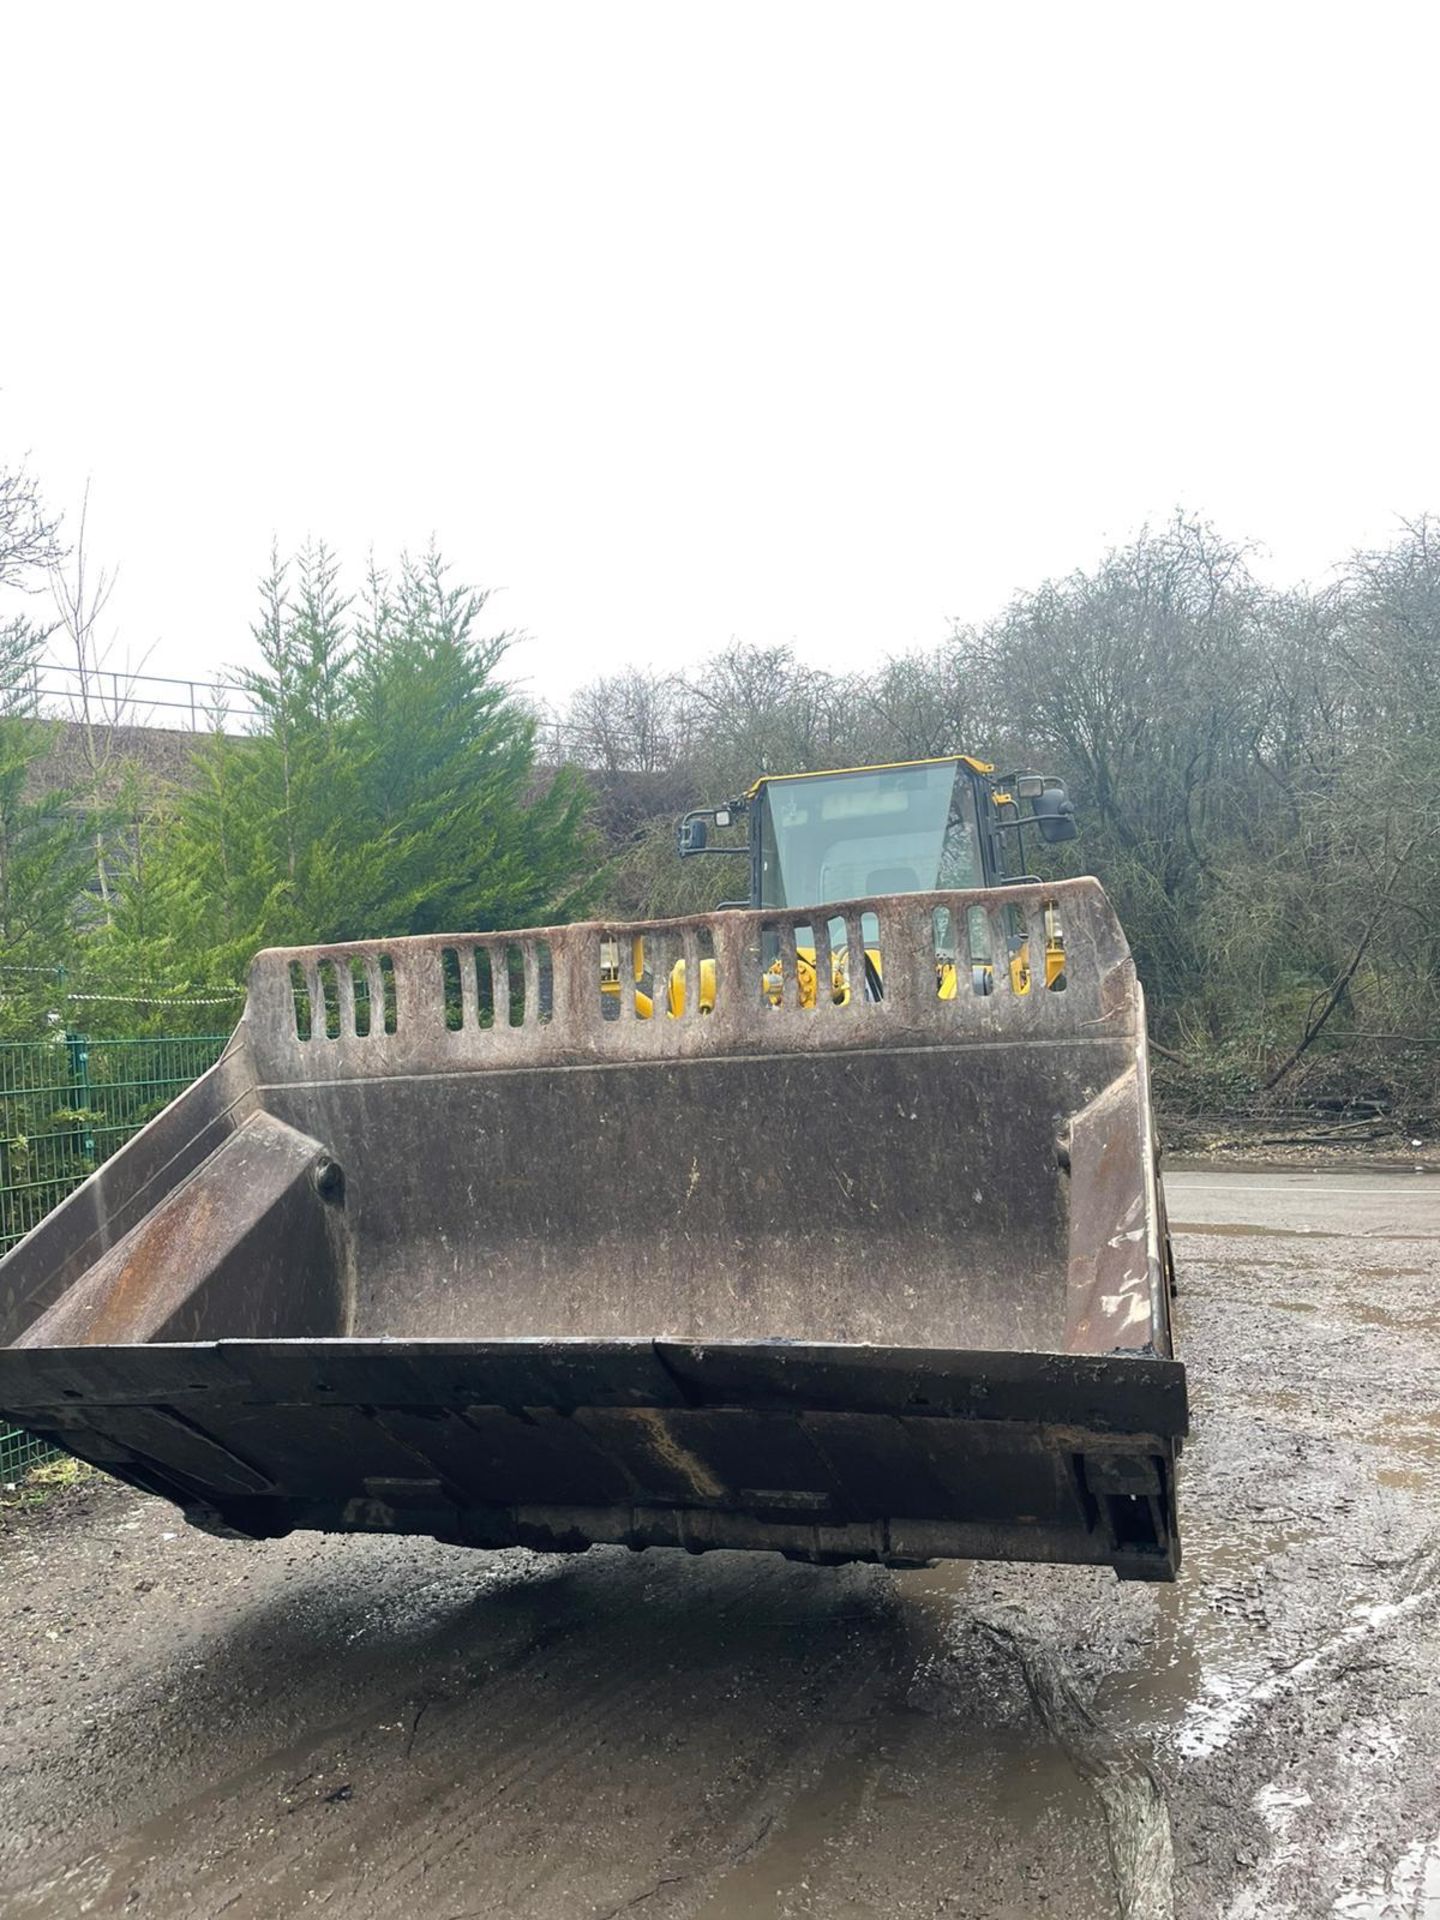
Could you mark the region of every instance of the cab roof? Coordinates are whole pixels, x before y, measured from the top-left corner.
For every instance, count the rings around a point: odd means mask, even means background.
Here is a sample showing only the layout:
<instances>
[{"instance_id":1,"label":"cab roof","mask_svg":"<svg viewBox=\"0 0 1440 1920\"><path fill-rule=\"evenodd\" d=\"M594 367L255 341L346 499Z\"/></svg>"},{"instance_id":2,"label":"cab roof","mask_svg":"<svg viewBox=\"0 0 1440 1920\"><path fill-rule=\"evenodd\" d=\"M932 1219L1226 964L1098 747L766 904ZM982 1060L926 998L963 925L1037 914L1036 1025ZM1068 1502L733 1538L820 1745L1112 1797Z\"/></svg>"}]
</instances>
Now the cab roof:
<instances>
[{"instance_id":1,"label":"cab roof","mask_svg":"<svg viewBox=\"0 0 1440 1920\"><path fill-rule=\"evenodd\" d=\"M746 793L746 799L755 799L767 785L787 781L835 778L875 772L901 770L917 767L964 764L977 774L988 775L995 771L994 765L963 753L836 769L805 771L788 774L761 775Z\"/></svg>"}]
</instances>

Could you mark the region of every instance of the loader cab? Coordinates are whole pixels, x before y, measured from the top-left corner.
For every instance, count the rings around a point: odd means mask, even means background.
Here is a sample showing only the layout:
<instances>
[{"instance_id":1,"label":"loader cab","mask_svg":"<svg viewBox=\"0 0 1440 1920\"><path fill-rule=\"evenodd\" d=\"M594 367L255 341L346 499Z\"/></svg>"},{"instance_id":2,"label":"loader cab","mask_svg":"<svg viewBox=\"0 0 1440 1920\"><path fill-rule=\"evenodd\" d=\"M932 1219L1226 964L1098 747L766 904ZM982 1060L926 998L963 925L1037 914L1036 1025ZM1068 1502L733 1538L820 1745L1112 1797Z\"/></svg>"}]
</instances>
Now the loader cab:
<instances>
[{"instance_id":1,"label":"loader cab","mask_svg":"<svg viewBox=\"0 0 1440 1920\"><path fill-rule=\"evenodd\" d=\"M751 793L752 906L816 906L867 896L993 885L994 848L982 827L973 771L961 760L943 760L911 765L763 779Z\"/></svg>"},{"instance_id":2,"label":"loader cab","mask_svg":"<svg viewBox=\"0 0 1440 1920\"><path fill-rule=\"evenodd\" d=\"M694 810L679 824L679 854L749 855L749 896L728 904L755 908L821 905L871 896L943 889L995 888L1026 879L1026 830L1048 845L1075 836L1074 814L1062 782L1036 773L998 776L992 764L957 755L905 763L827 772L762 776L745 795L721 807Z\"/></svg>"}]
</instances>

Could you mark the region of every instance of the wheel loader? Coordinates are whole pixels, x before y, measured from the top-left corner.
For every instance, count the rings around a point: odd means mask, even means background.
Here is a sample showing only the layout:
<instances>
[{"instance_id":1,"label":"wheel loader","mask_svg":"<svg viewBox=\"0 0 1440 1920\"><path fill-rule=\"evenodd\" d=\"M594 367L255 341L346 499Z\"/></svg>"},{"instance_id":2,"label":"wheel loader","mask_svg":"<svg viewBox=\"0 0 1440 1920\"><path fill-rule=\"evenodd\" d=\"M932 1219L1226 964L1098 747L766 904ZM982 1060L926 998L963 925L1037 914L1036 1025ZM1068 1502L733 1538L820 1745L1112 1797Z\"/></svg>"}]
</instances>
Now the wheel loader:
<instances>
[{"instance_id":1,"label":"wheel loader","mask_svg":"<svg viewBox=\"0 0 1440 1920\"><path fill-rule=\"evenodd\" d=\"M1028 850L1075 833L1061 783L954 757L759 781L743 799L686 816L680 853L748 861L744 901L683 919L390 939L262 952L252 964L245 1014L221 1059L0 1261L0 1407L13 1420L226 1535L272 1539L296 1529L407 1532L480 1547L772 1549L810 1562L915 1565L949 1557L1101 1564L1125 1578L1172 1579L1179 1561L1174 1468L1186 1425L1185 1375L1171 1348L1168 1254L1148 1088L1143 1000L1128 947L1097 881L1028 876Z\"/></svg>"},{"instance_id":2,"label":"wheel loader","mask_svg":"<svg viewBox=\"0 0 1440 1920\"><path fill-rule=\"evenodd\" d=\"M697 854L742 855L748 860L750 892L744 906L784 905L796 888L818 906L842 893L877 856L872 842L877 818L882 830L878 846L891 867L864 875L869 883L895 882L894 891L916 892L932 882L987 887L1009 883L1015 859L1023 860L1027 822L1047 845L1075 837L1074 810L1061 781L1028 773L996 779L993 765L966 756L811 774L762 777L745 795L720 807L691 810L680 822L677 835L680 858ZM798 949L798 985L802 1004L810 1005L822 990L843 1005L850 993L847 954L831 951L827 981L822 988L814 948ZM1007 916L1008 940L1003 959L1016 992L1029 991L1029 942L1018 916ZM972 912L972 984L977 992L992 990L992 972L985 916ZM643 936L636 936L631 950L639 1017L651 1017L655 984L646 964ZM1047 914L1044 953L1047 986L1052 986L1063 969L1063 945L1052 913ZM863 989L874 997L881 991L883 956L866 945ZM683 1012L685 977L683 960L664 983L669 1012ZM941 956L936 977L940 998L952 998L959 987L953 956ZM601 962L607 991L618 995L621 955L613 942ZM708 836L711 822L721 829L749 824L745 840L712 846ZM914 820L905 825L883 816L897 795L913 805ZM702 963L701 1006L713 1004L713 966ZM773 956L767 974L769 997L778 1004L781 974ZM1013 855L1006 846L1007 829L1016 832ZM874 914L863 916L862 934L868 933ZM1030 801L1027 816L1015 794Z\"/></svg>"}]
</instances>

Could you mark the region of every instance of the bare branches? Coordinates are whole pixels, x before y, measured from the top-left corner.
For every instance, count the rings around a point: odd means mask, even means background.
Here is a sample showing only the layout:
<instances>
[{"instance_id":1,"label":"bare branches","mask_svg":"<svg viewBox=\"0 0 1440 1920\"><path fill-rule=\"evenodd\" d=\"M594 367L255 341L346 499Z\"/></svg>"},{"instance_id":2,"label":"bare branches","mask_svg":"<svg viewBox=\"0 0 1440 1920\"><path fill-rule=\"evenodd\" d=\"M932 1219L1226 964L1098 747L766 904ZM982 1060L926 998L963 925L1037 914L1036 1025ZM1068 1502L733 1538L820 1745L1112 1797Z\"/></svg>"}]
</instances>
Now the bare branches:
<instances>
[{"instance_id":1,"label":"bare branches","mask_svg":"<svg viewBox=\"0 0 1440 1920\"><path fill-rule=\"evenodd\" d=\"M96 631L109 603L117 577L116 570L92 566L88 542L89 482L82 495L76 541L68 555L57 551L48 564L47 574L52 600L75 663L79 683L76 698L83 719L92 719L91 700L96 697L95 675L104 664L114 640L102 644Z\"/></svg>"},{"instance_id":2,"label":"bare branches","mask_svg":"<svg viewBox=\"0 0 1440 1920\"><path fill-rule=\"evenodd\" d=\"M590 683L576 694L561 725L568 756L608 774L631 772L649 775L683 764L689 755L696 703L678 675L652 673L633 667Z\"/></svg>"},{"instance_id":3,"label":"bare branches","mask_svg":"<svg viewBox=\"0 0 1440 1920\"><path fill-rule=\"evenodd\" d=\"M41 591L50 568L63 557L64 550L60 540L60 519L46 510L36 482L23 466L10 468L0 467L0 589L30 593Z\"/></svg>"},{"instance_id":4,"label":"bare branches","mask_svg":"<svg viewBox=\"0 0 1440 1920\"><path fill-rule=\"evenodd\" d=\"M36 483L24 467L0 467L0 595L33 595L44 587L48 569L62 557L58 518L47 513ZM37 623L23 610L0 616L0 720L22 719L34 713L36 701L36 662L50 629Z\"/></svg>"},{"instance_id":5,"label":"bare branches","mask_svg":"<svg viewBox=\"0 0 1440 1920\"><path fill-rule=\"evenodd\" d=\"M1277 1070L1264 1083L1265 1091L1270 1091L1297 1066L1300 1060L1316 1040L1337 1008L1367 953L1398 885L1407 873L1415 842L1413 837L1393 863L1380 896L1349 959L1331 987L1313 1003L1299 1042Z\"/></svg>"},{"instance_id":6,"label":"bare branches","mask_svg":"<svg viewBox=\"0 0 1440 1920\"><path fill-rule=\"evenodd\" d=\"M64 634L72 684L68 697L72 721L78 727L88 779L84 797L95 818L93 837L96 882L107 924L113 917L112 887L101 811L116 755L116 730L131 706L131 695L140 668L117 670L107 666L115 645L115 635L102 639L100 630L117 578L117 570L93 563L88 539L90 490L88 481L82 496L74 545L68 553L56 552L48 565L48 581L59 624L50 632Z\"/></svg>"}]
</instances>

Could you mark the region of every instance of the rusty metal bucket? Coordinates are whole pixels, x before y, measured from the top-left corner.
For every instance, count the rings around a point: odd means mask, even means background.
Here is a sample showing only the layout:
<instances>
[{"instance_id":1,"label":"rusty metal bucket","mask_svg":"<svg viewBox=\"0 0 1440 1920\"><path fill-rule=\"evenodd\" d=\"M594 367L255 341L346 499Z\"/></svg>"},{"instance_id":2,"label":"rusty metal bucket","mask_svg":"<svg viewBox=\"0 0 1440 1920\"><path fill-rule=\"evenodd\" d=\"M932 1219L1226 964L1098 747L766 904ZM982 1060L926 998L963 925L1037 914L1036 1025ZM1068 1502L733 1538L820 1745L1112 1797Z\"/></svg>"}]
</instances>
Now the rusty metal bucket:
<instances>
[{"instance_id":1,"label":"rusty metal bucket","mask_svg":"<svg viewBox=\"0 0 1440 1920\"><path fill-rule=\"evenodd\" d=\"M812 1560L910 1564L947 1556L1108 1563L1124 1576L1170 1578L1178 1563L1173 1467L1186 1420L1184 1369L1171 1356L1168 1289L1146 1072L1143 1002L1125 941L1095 881L1045 887L885 897L826 909L728 913L634 929L594 925L262 953L253 965L247 1011L224 1057L0 1263L0 1408L24 1426L183 1508L196 1523L260 1538L305 1528L415 1532L478 1545L768 1547ZM797 949L864 979L867 953L883 958L883 989L838 999L801 994ZM1017 992L1012 969L982 964L1022 933L1039 952L1060 923L1064 973ZM675 962L713 982L713 1007L667 1011L663 984ZM612 956L643 932L645 981Z\"/></svg>"}]
</instances>

